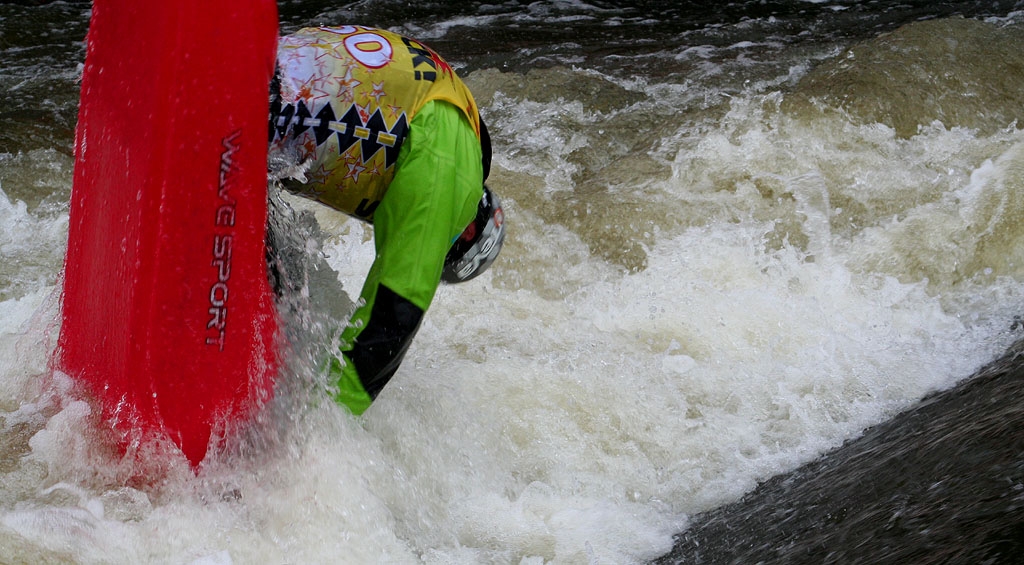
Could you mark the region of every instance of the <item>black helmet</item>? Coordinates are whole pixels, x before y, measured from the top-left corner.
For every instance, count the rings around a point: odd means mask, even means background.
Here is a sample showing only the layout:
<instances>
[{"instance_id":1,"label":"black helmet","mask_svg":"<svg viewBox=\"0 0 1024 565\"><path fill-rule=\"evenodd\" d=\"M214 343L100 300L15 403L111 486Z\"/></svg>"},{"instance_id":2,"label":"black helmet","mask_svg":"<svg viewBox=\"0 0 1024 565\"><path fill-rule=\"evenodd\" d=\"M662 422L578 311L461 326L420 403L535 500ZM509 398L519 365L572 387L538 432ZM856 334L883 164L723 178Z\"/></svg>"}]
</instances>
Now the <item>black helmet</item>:
<instances>
[{"instance_id":1,"label":"black helmet","mask_svg":"<svg viewBox=\"0 0 1024 565\"><path fill-rule=\"evenodd\" d=\"M457 283L470 280L485 271L500 253L505 233L503 211L499 199L484 185L484 191L478 207L478 211L474 221L469 224L458 239L453 244L446 257L442 273L442 280L448 283Z\"/></svg>"}]
</instances>

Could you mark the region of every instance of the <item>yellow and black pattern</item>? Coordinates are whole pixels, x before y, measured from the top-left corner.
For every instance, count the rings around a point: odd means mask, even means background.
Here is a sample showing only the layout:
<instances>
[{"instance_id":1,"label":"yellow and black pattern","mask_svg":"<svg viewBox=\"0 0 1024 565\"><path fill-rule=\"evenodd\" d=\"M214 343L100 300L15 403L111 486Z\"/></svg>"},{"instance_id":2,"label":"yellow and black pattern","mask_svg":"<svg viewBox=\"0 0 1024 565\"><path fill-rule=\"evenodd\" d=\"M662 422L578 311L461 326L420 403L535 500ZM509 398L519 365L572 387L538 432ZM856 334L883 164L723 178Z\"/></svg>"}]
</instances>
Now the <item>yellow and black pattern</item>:
<instances>
[{"instance_id":1,"label":"yellow and black pattern","mask_svg":"<svg viewBox=\"0 0 1024 565\"><path fill-rule=\"evenodd\" d=\"M388 31L358 26L304 29L282 38L278 48L278 63L280 70L280 110L272 126L271 150L291 151L300 162L307 163L306 183L299 187L300 193L346 213L369 220L393 177L400 148L415 114L429 100L443 100L460 108L480 136L479 116L472 95L448 64L433 51L421 43Z\"/></svg>"}]
</instances>

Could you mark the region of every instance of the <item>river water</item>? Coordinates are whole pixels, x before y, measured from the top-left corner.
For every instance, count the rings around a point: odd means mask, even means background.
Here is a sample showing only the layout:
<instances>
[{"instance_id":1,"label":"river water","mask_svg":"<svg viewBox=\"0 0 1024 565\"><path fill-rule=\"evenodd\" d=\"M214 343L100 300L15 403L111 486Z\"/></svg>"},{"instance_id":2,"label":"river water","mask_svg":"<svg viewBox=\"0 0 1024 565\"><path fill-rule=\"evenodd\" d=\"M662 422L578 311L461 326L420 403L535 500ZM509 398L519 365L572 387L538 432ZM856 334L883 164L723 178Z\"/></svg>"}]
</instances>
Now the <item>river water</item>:
<instances>
[{"instance_id":1,"label":"river water","mask_svg":"<svg viewBox=\"0 0 1024 565\"><path fill-rule=\"evenodd\" d=\"M464 286L442 287L401 370L373 407L358 420L320 397L313 359L324 345L324 329L343 321L373 257L371 231L364 225L286 197L279 213L310 276L309 295L286 305L299 357L283 376L277 403L234 447L209 459L196 477L181 460L163 453L119 453L67 378L47 370L59 319L59 277L66 241L78 83L90 5L76 2L0 4L0 428L0 563L645 563L666 555L698 516L737 501L760 483L799 468L936 393L956 386L1019 340L1024 281L1024 1L827 1L654 2L650 1L360 2L280 1L283 33L307 25L355 23L385 27L419 38L447 57L475 94L495 144L491 186L505 201L510 233L501 258L486 275Z\"/></svg>"}]
</instances>

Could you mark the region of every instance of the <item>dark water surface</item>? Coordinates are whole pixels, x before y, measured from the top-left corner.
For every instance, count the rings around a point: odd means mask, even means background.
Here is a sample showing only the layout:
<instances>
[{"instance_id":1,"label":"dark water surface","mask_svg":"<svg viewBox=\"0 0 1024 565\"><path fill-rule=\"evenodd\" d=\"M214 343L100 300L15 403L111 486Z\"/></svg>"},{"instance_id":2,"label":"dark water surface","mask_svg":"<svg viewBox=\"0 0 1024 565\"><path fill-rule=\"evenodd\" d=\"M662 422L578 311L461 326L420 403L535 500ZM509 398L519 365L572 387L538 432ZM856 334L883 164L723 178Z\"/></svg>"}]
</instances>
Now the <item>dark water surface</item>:
<instances>
[{"instance_id":1,"label":"dark water surface","mask_svg":"<svg viewBox=\"0 0 1024 565\"><path fill-rule=\"evenodd\" d=\"M918 405L886 422L868 429L863 436L805 466L765 482L741 500L695 517L689 529L678 537L674 551L658 560L657 564L834 563L913 564L1024 564L1024 432L1024 342L1018 342L1009 352L954 389L929 396Z\"/></svg>"}]
</instances>

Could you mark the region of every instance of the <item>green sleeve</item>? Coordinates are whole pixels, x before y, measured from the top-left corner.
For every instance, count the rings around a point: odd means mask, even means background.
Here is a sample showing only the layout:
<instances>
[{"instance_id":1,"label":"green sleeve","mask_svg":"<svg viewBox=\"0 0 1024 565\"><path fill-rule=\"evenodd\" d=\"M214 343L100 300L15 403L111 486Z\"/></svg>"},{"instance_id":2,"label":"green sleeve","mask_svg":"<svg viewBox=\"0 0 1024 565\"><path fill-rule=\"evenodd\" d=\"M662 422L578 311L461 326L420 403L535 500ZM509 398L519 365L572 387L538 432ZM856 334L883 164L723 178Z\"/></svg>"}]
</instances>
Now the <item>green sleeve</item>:
<instances>
[{"instance_id":1,"label":"green sleeve","mask_svg":"<svg viewBox=\"0 0 1024 565\"><path fill-rule=\"evenodd\" d=\"M362 413L396 370L419 325L420 316L429 308L439 283L445 257L452 243L475 216L482 193L483 177L480 142L466 118L458 108L445 102L427 102L414 117L400 152L395 176L374 214L374 236L376 257L362 289L360 304L342 336L341 352L345 363L334 360L331 369L338 386L337 401L349 407L356 414Z\"/></svg>"}]
</instances>

